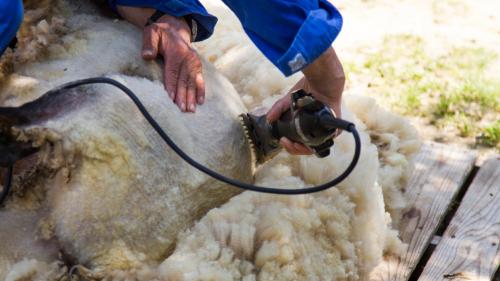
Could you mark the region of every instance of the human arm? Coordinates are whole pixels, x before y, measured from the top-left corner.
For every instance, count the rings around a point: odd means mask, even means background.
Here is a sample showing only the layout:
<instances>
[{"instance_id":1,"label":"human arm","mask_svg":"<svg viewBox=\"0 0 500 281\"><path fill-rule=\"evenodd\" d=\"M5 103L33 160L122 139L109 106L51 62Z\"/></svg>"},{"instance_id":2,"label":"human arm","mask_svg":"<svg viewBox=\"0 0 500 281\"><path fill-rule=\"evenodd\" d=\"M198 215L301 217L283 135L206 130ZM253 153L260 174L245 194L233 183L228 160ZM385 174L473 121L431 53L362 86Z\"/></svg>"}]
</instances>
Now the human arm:
<instances>
[{"instance_id":1,"label":"human arm","mask_svg":"<svg viewBox=\"0 0 500 281\"><path fill-rule=\"evenodd\" d=\"M287 76L299 71L303 71L304 77L292 90L301 88L311 93L315 98L331 107L335 113L337 117L341 117L341 106L342 93L345 81L342 66L334 50L331 45L341 30L342 24L342 17L335 7L325 0L305 1L295 0L257 0L251 1L226 0L224 1L239 18L246 32L255 44L273 64ZM287 95L275 103L268 114L268 121L278 120L282 113L290 108L291 96ZM295 154L309 154L313 152L305 146L283 138L280 143L289 152Z\"/></svg>"},{"instance_id":2,"label":"human arm","mask_svg":"<svg viewBox=\"0 0 500 281\"><path fill-rule=\"evenodd\" d=\"M338 118L341 118L341 105L342 97L345 81L345 77L342 65L335 52L332 46L330 47L319 57L312 63L302 70L304 77L289 91L292 92L299 89L303 89L307 92L312 94L318 100L332 108ZM269 122L278 120L282 113L289 109L291 102L289 94L277 102L268 113L267 118Z\"/></svg>"},{"instance_id":3,"label":"human arm","mask_svg":"<svg viewBox=\"0 0 500 281\"><path fill-rule=\"evenodd\" d=\"M287 76L302 70L305 76L303 80L298 85L312 93L316 98L332 107L338 117L341 116L340 107L344 78L342 67L335 53L331 47L331 44L340 31L342 24L342 18L336 8L325 0L307 1L295 0L257 0L253 1L225 0L225 2L239 18L245 30L251 39L267 58ZM270 115L279 117L280 113L276 108L283 108L290 99L283 99L273 107L276 114L272 111ZM168 54L178 48L184 48L183 43L173 48L166 49L165 53L168 61ZM293 153L305 153L303 144L301 150L288 150ZM165 70L165 80L168 84L170 73ZM284 147L288 149L289 145L284 142ZM179 95L174 94L177 103ZM291 145L300 147L300 143ZM171 19L178 22L182 19ZM184 2L182 1L167 1L170 2Z\"/></svg>"},{"instance_id":4,"label":"human arm","mask_svg":"<svg viewBox=\"0 0 500 281\"><path fill-rule=\"evenodd\" d=\"M165 88L171 98L183 112L195 112L196 104L202 104L204 100L205 87L203 81L201 60L191 45L191 40L198 41L207 38L212 32L217 19L208 14L198 1L192 0L149 1L145 0L117 0L110 3L112 7L125 19L143 29L143 44L142 57L147 60L152 60L160 56L164 58L164 82ZM187 15L195 21L197 32L195 37L191 39L191 30L183 17ZM156 10L166 13L154 23L146 26L147 21Z\"/></svg>"},{"instance_id":5,"label":"human arm","mask_svg":"<svg viewBox=\"0 0 500 281\"><path fill-rule=\"evenodd\" d=\"M291 89L289 94L277 101L270 110L267 115L268 122L272 122L278 120L283 113L290 109L291 103L290 93L298 89L304 89L306 92L313 93L314 97L330 107L335 113L336 117L341 118L341 107L342 95L345 82L345 77L342 65L339 60L333 48L331 47L312 63L302 70L304 77ZM299 143L295 143L285 138L279 141L283 147L290 153L295 154L311 154L314 152L304 145Z\"/></svg>"}]
</instances>

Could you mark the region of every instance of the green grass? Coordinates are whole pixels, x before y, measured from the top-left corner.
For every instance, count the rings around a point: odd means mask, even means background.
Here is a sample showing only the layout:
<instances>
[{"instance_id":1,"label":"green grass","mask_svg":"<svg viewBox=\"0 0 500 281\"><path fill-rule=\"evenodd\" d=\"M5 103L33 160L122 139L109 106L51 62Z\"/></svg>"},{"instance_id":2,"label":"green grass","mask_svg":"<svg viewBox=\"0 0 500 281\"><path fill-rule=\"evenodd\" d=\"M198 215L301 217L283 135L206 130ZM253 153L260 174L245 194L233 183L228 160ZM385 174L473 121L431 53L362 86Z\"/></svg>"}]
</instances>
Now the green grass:
<instances>
[{"instance_id":1,"label":"green grass","mask_svg":"<svg viewBox=\"0 0 500 281\"><path fill-rule=\"evenodd\" d=\"M445 117L463 113L477 121L481 119L483 111L494 110L492 111L500 112L499 99L498 94L500 94L500 86L490 81L483 81L479 78L474 80L465 80L456 87L445 93L439 96L439 100L435 107L434 113L435 113L437 117Z\"/></svg>"},{"instance_id":2,"label":"green grass","mask_svg":"<svg viewBox=\"0 0 500 281\"><path fill-rule=\"evenodd\" d=\"M365 76L370 82L368 86L390 104L391 108L402 114L428 118L431 124L439 128L454 127L459 137L475 137L477 144L499 148L500 90L500 78L486 78L486 73L490 64L497 59L496 53L482 48L458 47L453 47L448 50L445 55L433 56L426 52L424 40L418 36L408 35L393 35L385 38L381 48L374 52L366 54L363 61L356 64L349 62L346 66L348 74Z\"/></svg>"},{"instance_id":3,"label":"green grass","mask_svg":"<svg viewBox=\"0 0 500 281\"><path fill-rule=\"evenodd\" d=\"M491 125L483 128L483 133L478 138L478 142L482 143L483 145L490 146L496 146L498 149L498 145L500 141L500 121L497 120Z\"/></svg>"}]
</instances>

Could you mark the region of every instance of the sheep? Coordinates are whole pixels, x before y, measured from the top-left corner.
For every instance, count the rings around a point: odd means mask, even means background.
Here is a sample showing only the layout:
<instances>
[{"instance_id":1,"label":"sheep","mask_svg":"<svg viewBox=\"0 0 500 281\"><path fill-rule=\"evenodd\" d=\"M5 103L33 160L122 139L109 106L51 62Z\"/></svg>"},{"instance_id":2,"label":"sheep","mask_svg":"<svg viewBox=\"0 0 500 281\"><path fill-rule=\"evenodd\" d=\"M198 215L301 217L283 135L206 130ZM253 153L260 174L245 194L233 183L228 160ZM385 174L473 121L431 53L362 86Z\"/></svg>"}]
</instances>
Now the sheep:
<instances>
[{"instance_id":1,"label":"sheep","mask_svg":"<svg viewBox=\"0 0 500 281\"><path fill-rule=\"evenodd\" d=\"M126 85L136 93L159 123L185 151L207 166L231 177L248 182L253 177L251 155L237 115L247 111L230 83L208 64L204 63L206 86L206 104L198 110L196 115L185 115L171 102L160 80L161 70L157 63L144 63L140 56L140 31L124 21L117 22L93 13L73 13L66 22L70 31L61 39L63 52L48 50L48 55L34 62L18 64L16 73L7 78L2 88L3 106L0 110L0 128L9 128L1 133L9 140L29 142L39 149L38 154L18 162L13 193L0 214L14 218L0 221L1 233L12 240L11 246L2 249L1 258L6 261L0 269L0 279L19 275L19 268L34 276L33 269L23 270L27 267L39 266L40 276L44 276L53 263L81 264L95 271L136 268L139 264L161 260L172 251L177 233L186 228L210 209L223 203L240 191L196 171L183 161L162 141L129 99L117 89L109 86L82 87L63 94L54 93L43 95L46 91L66 82L92 76L108 75ZM55 246L62 256L27 251L23 246L42 243L40 249ZM12 225L15 217L28 217L25 224ZM19 118L30 122L18 123ZM5 106L15 107L8 111Z\"/></svg>"},{"instance_id":2,"label":"sheep","mask_svg":"<svg viewBox=\"0 0 500 281\"><path fill-rule=\"evenodd\" d=\"M228 78L241 96L246 106L251 110L255 110L261 107L270 107L279 97L287 92L301 77L298 73L285 80L274 66L262 56L244 32L237 18L217 0L206 0L202 2L209 11L221 19L215 33L210 40L200 42L197 46L198 50ZM406 204L403 194L404 188L412 170L410 159L419 150L420 142L416 130L406 119L380 108L373 99L362 96L362 93L348 93L344 95L348 108L366 125L371 141L378 147L380 165L378 180L383 189L385 205L395 226L397 226Z\"/></svg>"},{"instance_id":3,"label":"sheep","mask_svg":"<svg viewBox=\"0 0 500 281\"><path fill-rule=\"evenodd\" d=\"M162 144L140 116L135 113L125 125L124 112L135 112L132 104L116 90L106 87L93 87L83 91L101 101L80 109L67 109L66 117L53 120L49 123L21 128L12 133L21 139L35 140L42 149L36 161L41 161L45 176L27 186L22 185L23 175L18 175L14 195L0 213L0 229L5 237L15 238L6 251L20 255L0 254L0 277L9 280L49 280L59 278L70 271L86 278L154 280L363 280L387 253L397 254L405 248L394 228L405 205L403 187L411 172L410 158L420 147L416 131L405 119L382 110L373 99L346 94L342 111L345 119L355 122L362 139L362 158L350 177L336 187L321 193L288 197L245 192L215 182L190 169ZM191 154L232 176L260 184L281 187L301 187L325 182L343 170L352 157L353 139L346 131L336 139L333 154L322 160L312 156L293 156L283 153L256 169L252 167L250 151L235 120L238 113L270 105L299 79L298 74L286 80L258 52L225 9L212 2L206 3L209 10L221 18L217 30L211 39L195 45L203 59L208 94L212 93L213 102L202 106L194 116L181 114L169 100L161 84L161 70L158 63L143 62L140 57L140 31L122 21L111 21L82 0L71 4L60 2L71 16L62 20L64 31L54 47L40 53L34 61L16 62L16 73L5 78L0 93L1 106L18 106L38 98L46 91L64 82L89 76L110 75L135 90L155 116L168 116L162 123L184 147ZM162 208L160 203L138 204L151 192L157 199L179 201L185 188L189 190L208 189L217 191L205 206L192 210ZM129 206L131 215L118 226L123 215L117 206ZM173 215L183 219L174 228L165 226ZM208 147L196 147L195 142L201 138ZM81 128L71 125L83 119L87 121ZM26 253L26 245L37 245L32 253ZM143 149L154 152L150 162ZM200 121L199 114L210 117L207 122ZM13 222L24 216L24 221ZM181 203L191 206L189 200Z\"/></svg>"}]
</instances>

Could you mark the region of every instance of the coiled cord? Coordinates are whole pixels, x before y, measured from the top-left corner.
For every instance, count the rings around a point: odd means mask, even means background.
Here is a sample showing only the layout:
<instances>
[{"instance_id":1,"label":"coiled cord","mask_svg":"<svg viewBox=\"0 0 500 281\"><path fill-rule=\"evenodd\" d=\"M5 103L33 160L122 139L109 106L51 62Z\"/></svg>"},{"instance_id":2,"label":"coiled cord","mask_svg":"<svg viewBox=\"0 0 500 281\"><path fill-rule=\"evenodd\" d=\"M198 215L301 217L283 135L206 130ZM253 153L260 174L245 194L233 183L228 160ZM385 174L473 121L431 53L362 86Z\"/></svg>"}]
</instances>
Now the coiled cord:
<instances>
[{"instance_id":1,"label":"coiled cord","mask_svg":"<svg viewBox=\"0 0 500 281\"><path fill-rule=\"evenodd\" d=\"M138 98L128 87L113 79L105 77L97 77L73 81L62 85L48 92L55 92L66 89L70 89L84 85L91 84L107 84L115 86L121 90L132 100L146 120L164 141L169 146L185 161L195 168L211 177L223 182L245 190L256 191L256 192L289 195L293 195L311 193L322 191L332 187L344 180L354 169L359 159L361 150L361 143L359 135L353 123L351 123L346 127L342 129L352 133L355 143L355 149L353 159L344 172L334 179L326 183L320 185L298 189L296 188L276 188L254 185L246 183L227 177L204 166L189 156L173 142L173 141L150 114ZM8 185L10 188L10 180Z\"/></svg>"}]
</instances>

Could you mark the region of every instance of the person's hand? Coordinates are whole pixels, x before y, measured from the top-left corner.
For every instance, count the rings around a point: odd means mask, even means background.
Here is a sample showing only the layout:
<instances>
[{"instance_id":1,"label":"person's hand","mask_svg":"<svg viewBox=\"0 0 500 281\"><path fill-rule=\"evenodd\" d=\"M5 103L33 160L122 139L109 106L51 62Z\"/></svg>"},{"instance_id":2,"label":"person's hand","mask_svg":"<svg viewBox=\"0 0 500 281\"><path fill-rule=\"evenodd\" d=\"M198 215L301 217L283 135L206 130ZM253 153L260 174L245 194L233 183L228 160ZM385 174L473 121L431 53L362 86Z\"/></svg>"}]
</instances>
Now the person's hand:
<instances>
[{"instance_id":1,"label":"person's hand","mask_svg":"<svg viewBox=\"0 0 500 281\"><path fill-rule=\"evenodd\" d=\"M277 101L268 112L266 117L268 122L270 123L278 120L282 114L289 110L291 106L291 92L286 95ZM294 142L283 136L280 140L280 144L288 153L296 155L309 155L313 154L313 150L301 143Z\"/></svg>"},{"instance_id":2,"label":"person's hand","mask_svg":"<svg viewBox=\"0 0 500 281\"><path fill-rule=\"evenodd\" d=\"M154 23L145 27L148 18L154 13L154 9L123 6L117 6L118 11L125 19L143 29L143 42L142 57L146 60L154 60L160 55L164 60L164 85L166 90L172 99L183 112L195 112L197 103L199 105L204 104L205 94L205 86L202 74L202 64L200 58L191 45L191 31L184 19L168 15L164 15Z\"/></svg>"},{"instance_id":3,"label":"person's hand","mask_svg":"<svg viewBox=\"0 0 500 281\"><path fill-rule=\"evenodd\" d=\"M290 91L287 95L276 102L267 114L267 118L268 122L272 122L278 120L283 113L290 109L291 103L291 93L299 89L302 89L311 94L318 100L327 105L333 110L337 118L341 118L341 102L342 94L345 82L345 78L342 66L333 49L334 48L330 48L317 59L303 70L305 77L300 80ZM314 152L304 144L293 142L286 138L281 138L280 143L289 153L299 155L309 155Z\"/></svg>"},{"instance_id":4,"label":"person's hand","mask_svg":"<svg viewBox=\"0 0 500 281\"><path fill-rule=\"evenodd\" d=\"M145 27L143 35L143 44L142 57L147 60L151 60L156 59L159 54L164 58L164 81L165 87L171 98L183 112L195 112L197 102L199 105L203 104L205 96L205 87L202 72L202 66L201 61L194 49L191 46L191 32L189 27L184 20L172 16L164 15L157 22Z\"/></svg>"}]
</instances>

